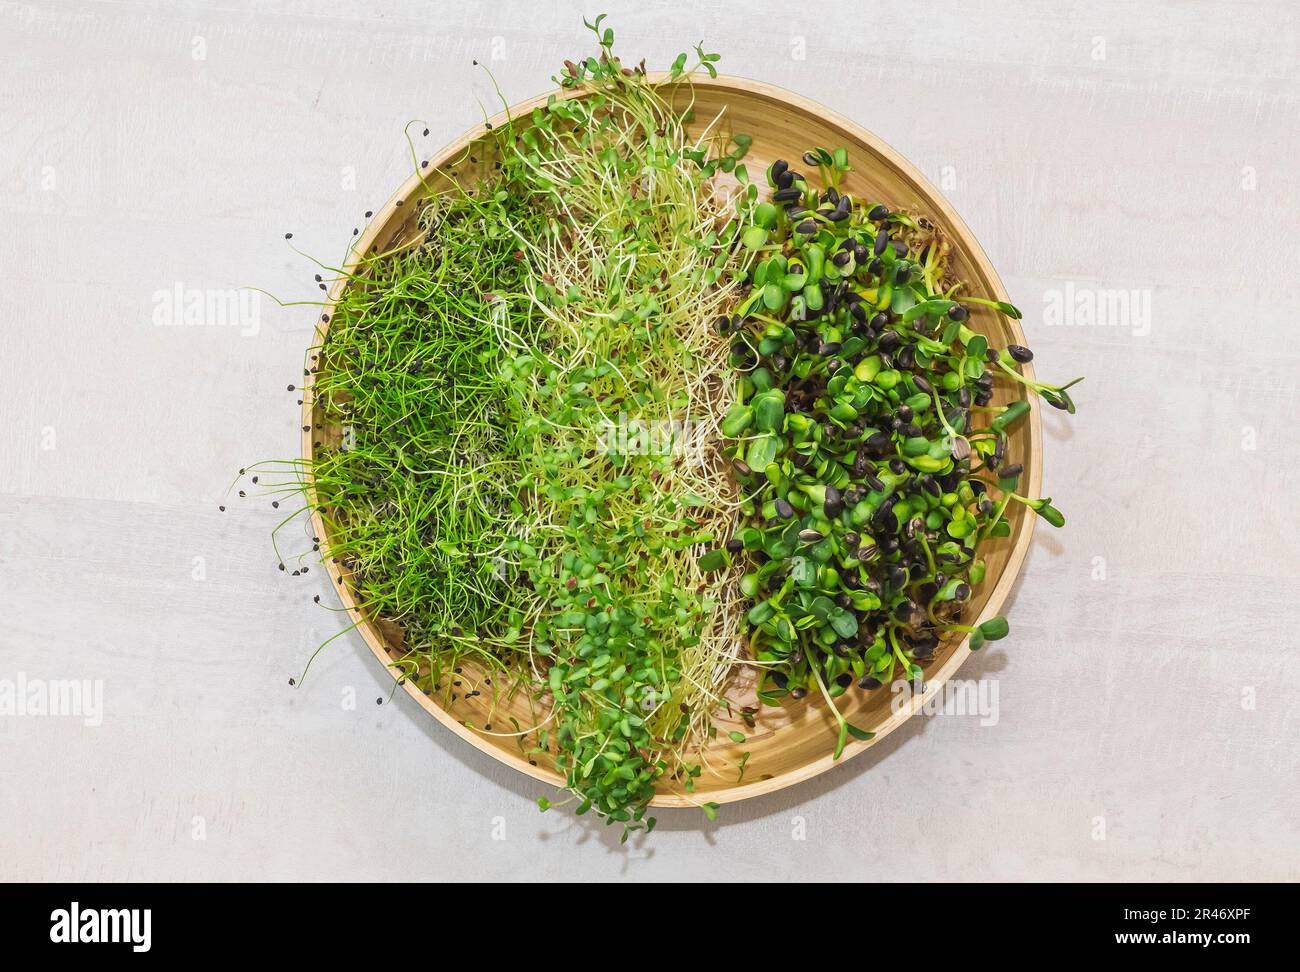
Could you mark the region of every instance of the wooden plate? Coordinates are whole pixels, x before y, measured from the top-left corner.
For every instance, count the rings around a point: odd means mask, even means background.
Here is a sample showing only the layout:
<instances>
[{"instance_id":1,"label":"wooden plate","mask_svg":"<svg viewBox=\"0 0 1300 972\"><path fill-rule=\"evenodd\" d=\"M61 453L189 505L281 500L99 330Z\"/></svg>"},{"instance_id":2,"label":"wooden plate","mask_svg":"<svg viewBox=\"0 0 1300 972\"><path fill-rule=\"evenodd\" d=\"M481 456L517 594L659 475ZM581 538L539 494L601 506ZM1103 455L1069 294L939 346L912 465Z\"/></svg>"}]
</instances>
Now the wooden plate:
<instances>
[{"instance_id":1,"label":"wooden plate","mask_svg":"<svg viewBox=\"0 0 1300 972\"><path fill-rule=\"evenodd\" d=\"M1006 301L1004 288L977 241L951 207L911 164L869 131L810 100L769 85L736 77L695 82L697 124L706 123L720 112L732 131L754 137L746 163L750 173L761 173L776 157L795 161L812 146L847 147L854 168L844 186L855 198L882 202L931 219L953 244L952 267L973 294ZM755 797L804 780L831 768L837 727L815 692L806 699L777 708L759 706L756 730L718 716L719 735L705 753L718 774L704 770L691 800L664 787L652 803L658 807L688 806L706 799L720 803ZM403 689L441 723L470 744L526 774L550 784L562 785L562 779L544 759L532 764L515 739L482 735L462 723L508 725L512 714L524 727L535 723L524 692L493 706L492 692L445 706L445 698L428 696L407 679ZM942 644L926 669L926 691L902 702L886 687L869 692L852 689L838 700L849 721L876 734L870 742L850 741L840 763L876 743L908 718L955 673L969 653L964 642ZM986 544L987 576L974 593L969 614L983 620L999 613L1027 554L1035 519L1019 504L1011 504L1011 536ZM393 244L411 231L421 196L427 191L420 176L415 174L377 213L354 247L361 255ZM1041 418L1037 399L1010 439L1007 461L1024 465L1026 494L1037 495L1041 485ZM397 657L394 626L362 616L346 578L333 563L326 565L332 581L368 646L385 665ZM473 153L487 130L479 125L430 159L426 174L455 166L458 180L471 180L489 164L489 153ZM986 335L993 347L1027 343L1018 323L990 310L972 310L970 326ZM309 376L304 397L304 424L317 427L303 434L303 456L310 461L314 443L338 430L320 431ZM754 703L750 670L744 669L727 692L736 709ZM317 329L315 347L324 341L331 309L344 287L342 281L335 284ZM516 119L546 101L547 94L509 109ZM747 741L739 747L725 736L734 727L746 733ZM735 769L742 750L750 752L742 783ZM995 403L1004 404L1012 398L1002 382L995 392ZM326 526L318 512L312 517L318 536L325 537ZM435 189L447 183L430 174L425 180ZM508 120L504 112L489 122L496 127Z\"/></svg>"}]
</instances>

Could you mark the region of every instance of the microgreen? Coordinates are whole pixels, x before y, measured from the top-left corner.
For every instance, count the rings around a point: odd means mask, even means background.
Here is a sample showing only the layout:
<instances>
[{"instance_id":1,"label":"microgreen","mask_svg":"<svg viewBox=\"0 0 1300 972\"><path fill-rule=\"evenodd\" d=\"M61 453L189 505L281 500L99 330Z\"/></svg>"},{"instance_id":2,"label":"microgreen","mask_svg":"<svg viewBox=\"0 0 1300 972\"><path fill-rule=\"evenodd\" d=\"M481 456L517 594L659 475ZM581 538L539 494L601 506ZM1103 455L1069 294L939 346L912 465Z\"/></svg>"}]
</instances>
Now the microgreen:
<instances>
[{"instance_id":1,"label":"microgreen","mask_svg":"<svg viewBox=\"0 0 1300 972\"><path fill-rule=\"evenodd\" d=\"M736 301L749 257L733 244L757 192L741 162L751 141L713 124L705 137L687 135L688 111L672 107L699 69L713 75L718 56L696 47L696 61L678 57L666 86L651 85L643 65L623 68L603 16L590 23L599 53L567 63L557 82L569 93L491 131L478 183L463 184L449 168L453 189L407 202L419 209L420 238L393 251L362 257L333 312L324 346L313 350L321 434L310 466L292 467L284 488L313 487L327 530L320 552L346 570L357 601L401 640L401 670L425 691L454 689L463 659L509 676L534 696L545 719L512 732L529 757L552 759L578 806L631 829L653 826L643 814L657 786L690 793L703 768L691 755L714 733L711 718L740 647L738 592L725 578L731 557L705 548L730 529L737 501L716 430L735 390L728 378L728 341L713 325ZM676 430L663 450L619 435L627 424ZM731 196L714 185L719 173L732 174L741 187Z\"/></svg>"},{"instance_id":2,"label":"microgreen","mask_svg":"<svg viewBox=\"0 0 1300 972\"><path fill-rule=\"evenodd\" d=\"M1068 388L1027 379L1028 348L993 349L968 323L972 305L1019 318L1014 306L968 295L948 277L946 240L927 220L852 199L842 188L852 168L845 148L809 150L820 189L782 160L769 168L766 200L743 164L752 139L726 132L721 119L693 119L692 76L715 73L718 56L699 47L673 61L665 83L650 84L644 63L625 68L603 15L588 23L598 52L565 63L559 96L489 132L469 180L449 166L443 190L404 201L418 212L414 236L385 252L359 255L329 316L326 340L309 352L317 421L312 461L262 465L278 475L258 488L281 499L310 489L327 535L313 538L314 551L341 569L361 610L399 646L396 673L426 692L471 693L461 663L502 676L491 693L525 691L539 714L533 725L467 727L513 740L529 758L551 760L571 794L559 804L539 797L540 810L568 804L632 831L654 829L646 806L660 788L693 797L713 738L744 746L746 734L713 724L732 670L746 660L760 667L759 700L770 705L817 690L839 727L834 756L869 733L846 720L835 701L847 691L920 676L944 636L967 635L972 650L1008 634L1002 617L970 625L964 615L985 570L980 545L1010 532L1005 510L1017 501L1057 527L1065 521L1049 500L1018 493L1021 469L1006 459L1010 434L1031 410L1027 400L992 406L994 380L1018 383L1058 408L1074 411ZM657 447L645 429L670 429Z\"/></svg>"},{"instance_id":3,"label":"microgreen","mask_svg":"<svg viewBox=\"0 0 1300 972\"><path fill-rule=\"evenodd\" d=\"M755 204L740 239L757 254L732 344L731 363L742 376L739 395L722 422L743 494L740 530L747 569L740 580L755 659L763 668L758 697L768 705L805 696L814 684L838 722L837 759L850 739L871 737L844 719L834 700L855 685L870 692L899 677L918 679L946 636L967 634L972 651L1008 633L1001 616L974 626L961 621L986 570L980 548L988 538L1008 535L1007 504L1021 502L1056 527L1065 519L1049 502L1015 492L1022 469L1006 460L1010 432L1031 410L1028 400L992 407L995 378L1019 383L1055 406L1073 411L1067 388L1029 380L1019 368L1033 357L1026 347L990 348L987 337L968 326L969 306L987 307L1017 320L1021 313L1010 304L967 295L948 275L948 242L931 222L841 192L849 161L845 150L812 149L802 158L818 170L816 183L780 159L767 170L771 201Z\"/></svg>"}]
</instances>

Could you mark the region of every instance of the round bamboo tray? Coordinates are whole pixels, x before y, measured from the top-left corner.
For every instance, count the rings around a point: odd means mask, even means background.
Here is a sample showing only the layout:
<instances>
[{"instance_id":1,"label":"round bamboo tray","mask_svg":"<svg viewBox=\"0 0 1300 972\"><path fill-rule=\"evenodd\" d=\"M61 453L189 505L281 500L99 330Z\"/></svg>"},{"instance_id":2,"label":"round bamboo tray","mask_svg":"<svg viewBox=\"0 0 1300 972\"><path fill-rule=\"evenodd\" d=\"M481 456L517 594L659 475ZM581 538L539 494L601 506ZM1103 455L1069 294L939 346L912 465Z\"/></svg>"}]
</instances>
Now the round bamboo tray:
<instances>
[{"instance_id":1,"label":"round bamboo tray","mask_svg":"<svg viewBox=\"0 0 1300 972\"><path fill-rule=\"evenodd\" d=\"M947 202L910 163L868 130L812 101L768 84L737 78L721 77L694 82L695 124L705 125L719 113L731 131L754 137L745 165L757 176L777 157L795 162L812 146L847 147L854 169L844 181L852 196L929 217L951 241L953 273L976 295L1007 301L1003 286L979 243ZM875 734L870 741L850 741L839 761L832 760L837 725L816 693L778 708L759 706L754 699L752 669L740 668L727 692L734 712L749 704L759 708L754 729L718 713L718 734L706 754L719 775L704 770L690 798L664 784L652 806L685 807L708 801L723 803L759 796L808 779L865 750L903 723L951 678L969 654L964 640L942 644L926 667L925 692L897 699L888 686L869 692L852 689L837 701L850 722ZM402 680L402 688L440 723L481 751L547 784L562 785L562 779L544 759L532 763L514 738L480 734L463 724L508 723L512 715L526 728L535 721L525 691L494 703L490 693L448 704L446 697L425 695L411 680ZM388 200L353 246L353 254L373 253L402 240L412 230L421 196L449 185L439 171L453 168L458 181L471 181L490 164L488 152L474 153L474 146L485 138L486 126L478 126L443 149ZM1034 518L1019 504L1012 504L1010 537L987 541L985 579L973 594L969 616L984 620L998 614L1021 568L1031 540ZM399 655L400 630L381 619L368 618L359 610L345 570L327 562L329 576L367 645L386 666ZM1035 398L1028 418L1009 439L1008 462L1021 463L1028 474L1022 481L1029 496L1039 494L1042 474L1041 409ZM987 336L992 347L1026 343L1019 324L989 309L972 309L969 325ZM311 461L315 442L337 442L338 429L323 428L313 406L313 378L308 376L304 404L303 456ZM490 120L495 128L546 103L547 94L515 106ZM336 282L315 334L316 348L324 341L332 308L346 283ZM732 743L725 733L734 728L747 734L743 746ZM325 538L327 527L319 513L312 514L316 535ZM750 753L741 782L735 767L743 750ZM994 403L1005 404L1012 397L999 385ZM314 510L317 500L309 483L309 500Z\"/></svg>"}]
</instances>

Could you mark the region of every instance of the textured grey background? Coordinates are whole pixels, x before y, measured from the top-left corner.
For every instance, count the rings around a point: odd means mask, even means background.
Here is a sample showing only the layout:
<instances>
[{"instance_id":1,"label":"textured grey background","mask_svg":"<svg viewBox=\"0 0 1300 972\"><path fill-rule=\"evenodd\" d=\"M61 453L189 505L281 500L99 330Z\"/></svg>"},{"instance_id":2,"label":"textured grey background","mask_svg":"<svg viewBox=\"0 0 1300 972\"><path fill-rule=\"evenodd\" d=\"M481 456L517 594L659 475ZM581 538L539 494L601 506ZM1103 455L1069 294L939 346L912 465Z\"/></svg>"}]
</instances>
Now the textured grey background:
<instances>
[{"instance_id":1,"label":"textured grey background","mask_svg":"<svg viewBox=\"0 0 1300 972\"><path fill-rule=\"evenodd\" d=\"M377 708L391 681L355 636L334 643L301 691L285 683L337 621L311 600L328 586L318 570L296 581L277 572L268 536L279 515L263 503L216 508L238 466L298 450L294 382L314 311L261 302L259 328L156 326L160 291L263 287L284 297L313 298L312 267L282 237L327 260L410 170L401 126L427 119L432 149L474 123L493 92L471 58L490 64L510 102L545 90L559 60L588 48L577 5L562 3L226 2L0 3L0 376L5 412L0 428L0 677L102 679L104 720L0 715L0 878L99 879L1272 879L1297 878L1298 499L1297 410L1299 12L1293 3L782 3L584 4L611 11L622 49L660 66L701 37L723 53L722 70L798 89L873 129L938 182L983 242L1025 317L1042 376L1086 374L1075 419L1047 416L1047 490L1071 520L1063 533L1040 528L1011 608L1013 635L971 660L961 675L998 680L998 725L967 716L917 718L864 756L807 784L725 810L715 826L693 813L664 813L651 840L620 849L617 832L533 807L542 788L472 751L405 698ZM1079 294L1135 290L1151 312L1107 326L1050 326L1051 300L1071 283Z\"/></svg>"}]
</instances>

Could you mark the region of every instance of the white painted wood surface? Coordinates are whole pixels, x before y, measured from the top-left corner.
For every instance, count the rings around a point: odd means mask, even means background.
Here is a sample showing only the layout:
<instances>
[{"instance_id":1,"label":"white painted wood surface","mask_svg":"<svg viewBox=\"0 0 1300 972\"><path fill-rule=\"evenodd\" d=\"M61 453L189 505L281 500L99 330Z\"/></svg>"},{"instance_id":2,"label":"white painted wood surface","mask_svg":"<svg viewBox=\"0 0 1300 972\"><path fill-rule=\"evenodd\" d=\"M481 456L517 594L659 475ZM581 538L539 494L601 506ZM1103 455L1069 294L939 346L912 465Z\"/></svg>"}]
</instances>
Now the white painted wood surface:
<instances>
[{"instance_id":1,"label":"white painted wood surface","mask_svg":"<svg viewBox=\"0 0 1300 972\"><path fill-rule=\"evenodd\" d=\"M819 18L790 3L584 4L586 14L609 9L623 49L660 65L703 36L726 70L793 88L855 118L919 163L975 229L1021 307L1042 376L1086 374L1075 419L1048 416L1047 488L1070 522L1062 533L1041 528L1011 610L1012 633L962 670L998 691L997 725L963 715L921 717L846 767L769 798L725 808L715 825L692 813L662 813L654 836L620 849L616 831L533 806L540 789L455 740L406 699L376 707L392 683L356 638L336 641L300 691L286 685L316 643L336 630L320 571L294 579L277 572L268 537L279 512L222 496L240 465L297 450L295 379L314 313L261 301L255 327L167 326L166 292L220 294L245 285L311 300L313 267L282 239L329 260L410 168L401 126L421 118L437 147L477 119L494 94L476 59L491 67L510 102L545 89L559 60L587 49L577 4L513 2L442 4L301 1L280 3L0 2L0 382L7 407L0 433L0 685L60 678L103 680L102 726L67 717L0 714L0 879L980 879L1271 880L1300 877L1297 793L1300 460L1298 446L1300 9L1289 3L818 4ZM1132 290L1151 310L1113 326L1052 326L1054 293L1090 298Z\"/></svg>"}]
</instances>

